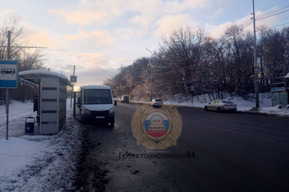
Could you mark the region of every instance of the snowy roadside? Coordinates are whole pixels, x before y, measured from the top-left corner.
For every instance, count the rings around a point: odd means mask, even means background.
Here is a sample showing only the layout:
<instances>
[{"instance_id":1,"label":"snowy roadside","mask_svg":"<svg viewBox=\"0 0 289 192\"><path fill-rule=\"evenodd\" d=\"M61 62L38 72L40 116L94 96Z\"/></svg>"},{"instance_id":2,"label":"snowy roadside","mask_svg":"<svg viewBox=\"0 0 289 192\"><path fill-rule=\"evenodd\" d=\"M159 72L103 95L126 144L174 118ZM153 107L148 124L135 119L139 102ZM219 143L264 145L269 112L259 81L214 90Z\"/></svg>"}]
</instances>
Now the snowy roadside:
<instances>
[{"instance_id":1,"label":"snowy roadside","mask_svg":"<svg viewBox=\"0 0 289 192\"><path fill-rule=\"evenodd\" d=\"M272 107L272 103L271 94L269 93L261 93L260 96L260 107L258 111L252 111L256 104L253 95L249 95L248 98L244 99L245 98L238 96L224 98L227 100L230 100L236 104L239 112L254 113L259 113L264 114L275 115L285 117L289 117L289 105L285 106L278 105ZM190 97L186 98L180 95L175 95L173 99L164 101L164 105L172 105L186 107L204 108L204 107L209 101L209 99L207 95L202 95L198 97L194 97L193 102ZM131 101L129 102L136 103L148 104L151 102L137 101Z\"/></svg>"},{"instance_id":2,"label":"snowy roadside","mask_svg":"<svg viewBox=\"0 0 289 192\"><path fill-rule=\"evenodd\" d=\"M76 173L76 165L80 157L81 151L81 143L82 135L80 125L72 116L72 110L67 106L67 120L66 124L61 131L57 135L49 136L29 136L23 135L24 131L24 120L26 116L32 115L31 111L32 107L31 103L22 104L22 103L15 102L10 105L10 115L12 120L9 125L9 141L4 138L6 125L5 123L6 113L4 117L0 116L1 123L0 128L1 133L0 140L0 191L29 191L33 192L56 191L73 191L73 179ZM0 108L2 113L4 107L3 104Z\"/></svg>"},{"instance_id":3,"label":"snowy roadside","mask_svg":"<svg viewBox=\"0 0 289 192\"><path fill-rule=\"evenodd\" d=\"M244 98L239 96L229 97L225 98L225 100L229 100L236 104L237 106L237 110L242 112L253 113L259 113L263 114L276 115L284 117L289 117L289 106L283 106L279 105L275 106L272 107L272 103L271 94L269 93L261 93L259 97L260 103L260 107L258 111L252 111L256 104L253 95L247 97L249 98L244 99ZM178 98L174 100L165 101L164 104L182 106L191 107L204 108L204 107L209 101L208 99L204 100L199 99L195 98L193 102L191 100L187 100L184 98Z\"/></svg>"},{"instance_id":4,"label":"snowy roadside","mask_svg":"<svg viewBox=\"0 0 289 192\"><path fill-rule=\"evenodd\" d=\"M30 116L34 116L35 118L36 114L33 111L33 103L31 102L26 102L24 103L20 102L12 101L9 105L9 136L15 137L20 136L24 134L25 118L26 117ZM5 138L6 134L6 106L4 105L0 105L0 139Z\"/></svg>"}]
</instances>

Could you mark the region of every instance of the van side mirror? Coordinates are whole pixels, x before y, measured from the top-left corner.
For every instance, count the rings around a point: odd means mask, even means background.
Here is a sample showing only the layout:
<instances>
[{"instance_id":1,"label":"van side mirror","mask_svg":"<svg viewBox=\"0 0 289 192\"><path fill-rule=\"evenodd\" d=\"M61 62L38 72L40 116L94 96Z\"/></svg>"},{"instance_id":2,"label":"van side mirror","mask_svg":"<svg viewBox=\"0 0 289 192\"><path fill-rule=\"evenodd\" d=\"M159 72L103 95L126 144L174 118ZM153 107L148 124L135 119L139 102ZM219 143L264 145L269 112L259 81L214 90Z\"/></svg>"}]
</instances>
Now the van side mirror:
<instances>
[{"instance_id":1,"label":"van side mirror","mask_svg":"<svg viewBox=\"0 0 289 192\"><path fill-rule=\"evenodd\" d=\"M114 105L117 106L117 101L114 101Z\"/></svg>"}]
</instances>

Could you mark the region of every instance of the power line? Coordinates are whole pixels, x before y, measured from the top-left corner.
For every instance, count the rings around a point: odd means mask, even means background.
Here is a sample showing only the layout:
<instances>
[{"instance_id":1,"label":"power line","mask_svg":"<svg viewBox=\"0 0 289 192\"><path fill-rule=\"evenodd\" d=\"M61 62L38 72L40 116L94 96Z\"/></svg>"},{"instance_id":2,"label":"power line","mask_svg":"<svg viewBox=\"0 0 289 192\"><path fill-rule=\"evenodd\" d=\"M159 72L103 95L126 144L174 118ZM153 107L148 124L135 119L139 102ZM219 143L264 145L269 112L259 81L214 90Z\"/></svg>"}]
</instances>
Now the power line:
<instances>
[{"instance_id":1,"label":"power line","mask_svg":"<svg viewBox=\"0 0 289 192\"><path fill-rule=\"evenodd\" d=\"M277 3L271 4L271 5L260 10L260 11L264 11L268 9L272 8L272 6L275 6L287 1L288 0L284 0L282 1Z\"/></svg>"},{"instance_id":2,"label":"power line","mask_svg":"<svg viewBox=\"0 0 289 192\"><path fill-rule=\"evenodd\" d=\"M280 9L265 13L262 15L256 18L256 21L259 21L270 17L284 13L288 11L289 11L289 9L286 8L289 8L289 4L288 6L286 5L285 7L281 8ZM248 22L243 24L241 29L245 29L247 27L252 24L252 21ZM271 28L277 27L288 24L286 22L285 24L281 24L276 26L270 27ZM283 10L286 9L288 10ZM284 2L283 0L282 2Z\"/></svg>"},{"instance_id":3,"label":"power line","mask_svg":"<svg viewBox=\"0 0 289 192\"><path fill-rule=\"evenodd\" d=\"M192 58L187 58L189 59L182 59L171 63L167 65L158 67L157 69L164 69L172 67L176 64L178 64L184 61L191 59ZM167 73L179 71L181 69L187 68L186 67L186 66L183 68L173 69L173 70L165 72L158 72L158 74L165 74ZM147 72L150 70L145 71ZM153 68L155 68L154 66Z\"/></svg>"},{"instance_id":4,"label":"power line","mask_svg":"<svg viewBox=\"0 0 289 192\"><path fill-rule=\"evenodd\" d=\"M252 22L251 19L250 14L249 14L246 16L244 17L249 17L249 19L245 19L247 20L239 24L240 25L242 26L247 25L247 24Z\"/></svg>"},{"instance_id":5,"label":"power line","mask_svg":"<svg viewBox=\"0 0 289 192\"><path fill-rule=\"evenodd\" d=\"M252 21L248 22L247 24L243 25L241 29L245 29L247 27L252 24Z\"/></svg>"},{"instance_id":6,"label":"power line","mask_svg":"<svg viewBox=\"0 0 289 192\"><path fill-rule=\"evenodd\" d=\"M34 48L40 48L38 49L42 48L40 49L46 48L48 47L44 47L32 46L10 46L10 48L29 48L27 49ZM1 47L9 47L7 46L0 46Z\"/></svg>"},{"instance_id":7,"label":"power line","mask_svg":"<svg viewBox=\"0 0 289 192\"><path fill-rule=\"evenodd\" d=\"M174 73L179 72L182 70L186 69L189 70L187 69L192 69L196 66L184 66L186 67L171 70L167 72L161 72L156 75L154 75L154 77L158 77L170 75Z\"/></svg>"},{"instance_id":8,"label":"power line","mask_svg":"<svg viewBox=\"0 0 289 192\"><path fill-rule=\"evenodd\" d=\"M286 4L286 5L279 7L273 8L270 10L262 13L258 16L262 16L260 17L264 16L277 12L288 8L289 4Z\"/></svg>"},{"instance_id":9,"label":"power line","mask_svg":"<svg viewBox=\"0 0 289 192\"><path fill-rule=\"evenodd\" d=\"M289 5L287 5L277 10L274 10L266 13L258 17L256 20L261 20L277 15L284 13L288 11L289 11ZM194 67L192 66L188 66L190 67L185 67L172 70L165 72L158 73L155 77L159 77L169 75L180 71L181 70L186 69L190 69ZM253 23L252 21L246 21L241 24L241 29L244 29ZM181 60L170 64L171 65L158 67L155 66L154 68L163 68L168 67L186 60L185 58L185 60ZM289 22L282 24L271 27L272 28L282 26L288 24L289 24ZM225 42L229 40L232 39L231 37L227 39L222 42ZM274 5L280 4L286 1L283 1L276 4Z\"/></svg>"},{"instance_id":10,"label":"power line","mask_svg":"<svg viewBox=\"0 0 289 192\"><path fill-rule=\"evenodd\" d=\"M257 21L259 21L270 17L284 13L289 11L289 9L287 10L286 10L279 12L266 16L262 17L263 18L258 18Z\"/></svg>"},{"instance_id":11,"label":"power line","mask_svg":"<svg viewBox=\"0 0 289 192\"><path fill-rule=\"evenodd\" d=\"M265 19L269 17L270 17L284 13L288 11L289 11L289 5L286 6L277 10L272 11L257 17L256 21L257 20L260 20Z\"/></svg>"},{"instance_id":12,"label":"power line","mask_svg":"<svg viewBox=\"0 0 289 192\"><path fill-rule=\"evenodd\" d=\"M184 61L196 58L194 56L192 57L189 56L188 58L180 59L179 59L175 61L166 61L170 64L160 66L154 65L152 65L152 68L155 69L166 69L164 68L175 66L173 65L178 64ZM150 70L148 68L148 70L146 72Z\"/></svg>"},{"instance_id":13,"label":"power line","mask_svg":"<svg viewBox=\"0 0 289 192\"><path fill-rule=\"evenodd\" d=\"M289 8L289 5L286 5L276 10L272 10L268 12L262 14L257 17L256 20L260 20L265 19L269 17L275 16L276 15L281 14L285 12L289 11L289 10L284 10L285 9ZM242 30L243 29L244 29L252 24L252 20L247 20L240 24ZM274 5L277 5L282 3L288 0L283 0L285 1L282 1L278 3L276 3L272 5L271 6L261 10L262 11L268 8L270 8ZM284 11L282 11L283 9ZM225 41L227 41L226 39Z\"/></svg>"},{"instance_id":14,"label":"power line","mask_svg":"<svg viewBox=\"0 0 289 192\"><path fill-rule=\"evenodd\" d=\"M270 27L268 28L276 28L281 26L285 26L285 25L289 24L289 22L288 22L286 23L285 23L277 25Z\"/></svg>"}]
</instances>

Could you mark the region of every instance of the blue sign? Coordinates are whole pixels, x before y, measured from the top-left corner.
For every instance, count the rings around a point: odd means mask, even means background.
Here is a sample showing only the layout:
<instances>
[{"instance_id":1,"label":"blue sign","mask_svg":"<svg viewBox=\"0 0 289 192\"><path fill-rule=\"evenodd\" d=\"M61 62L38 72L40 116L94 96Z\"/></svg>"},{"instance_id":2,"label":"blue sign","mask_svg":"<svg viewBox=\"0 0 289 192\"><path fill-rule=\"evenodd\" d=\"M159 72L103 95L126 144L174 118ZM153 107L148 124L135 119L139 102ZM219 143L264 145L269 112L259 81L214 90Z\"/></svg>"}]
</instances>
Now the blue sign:
<instances>
[{"instance_id":1,"label":"blue sign","mask_svg":"<svg viewBox=\"0 0 289 192\"><path fill-rule=\"evenodd\" d=\"M18 65L17 61L4 60L0 60L0 88L17 88L18 86Z\"/></svg>"},{"instance_id":2,"label":"blue sign","mask_svg":"<svg viewBox=\"0 0 289 192\"><path fill-rule=\"evenodd\" d=\"M191 92L192 92L196 91L194 90L194 86L192 85L189 87L191 88Z\"/></svg>"},{"instance_id":3,"label":"blue sign","mask_svg":"<svg viewBox=\"0 0 289 192\"><path fill-rule=\"evenodd\" d=\"M255 73L259 73L260 71L260 66L255 65Z\"/></svg>"},{"instance_id":4,"label":"blue sign","mask_svg":"<svg viewBox=\"0 0 289 192\"><path fill-rule=\"evenodd\" d=\"M71 84L72 83L76 83L77 81L77 76L72 76L71 74L70 79Z\"/></svg>"}]
</instances>

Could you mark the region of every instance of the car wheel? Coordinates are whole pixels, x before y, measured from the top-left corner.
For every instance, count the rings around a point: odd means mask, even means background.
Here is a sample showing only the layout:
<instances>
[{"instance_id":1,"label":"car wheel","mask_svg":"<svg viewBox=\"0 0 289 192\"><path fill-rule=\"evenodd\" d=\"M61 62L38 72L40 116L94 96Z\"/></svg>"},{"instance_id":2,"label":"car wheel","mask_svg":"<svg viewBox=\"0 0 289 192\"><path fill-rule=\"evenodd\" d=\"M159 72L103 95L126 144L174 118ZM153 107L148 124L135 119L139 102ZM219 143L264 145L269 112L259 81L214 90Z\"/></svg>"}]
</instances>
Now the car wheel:
<instances>
[{"instance_id":1,"label":"car wheel","mask_svg":"<svg viewBox=\"0 0 289 192\"><path fill-rule=\"evenodd\" d=\"M208 111L208 107L206 105L204 108L205 111Z\"/></svg>"},{"instance_id":2,"label":"car wheel","mask_svg":"<svg viewBox=\"0 0 289 192\"><path fill-rule=\"evenodd\" d=\"M87 119L85 119L81 114L80 122L83 124L87 124Z\"/></svg>"},{"instance_id":3,"label":"car wheel","mask_svg":"<svg viewBox=\"0 0 289 192\"><path fill-rule=\"evenodd\" d=\"M219 106L217 109L217 112L221 112L221 108Z\"/></svg>"}]
</instances>

